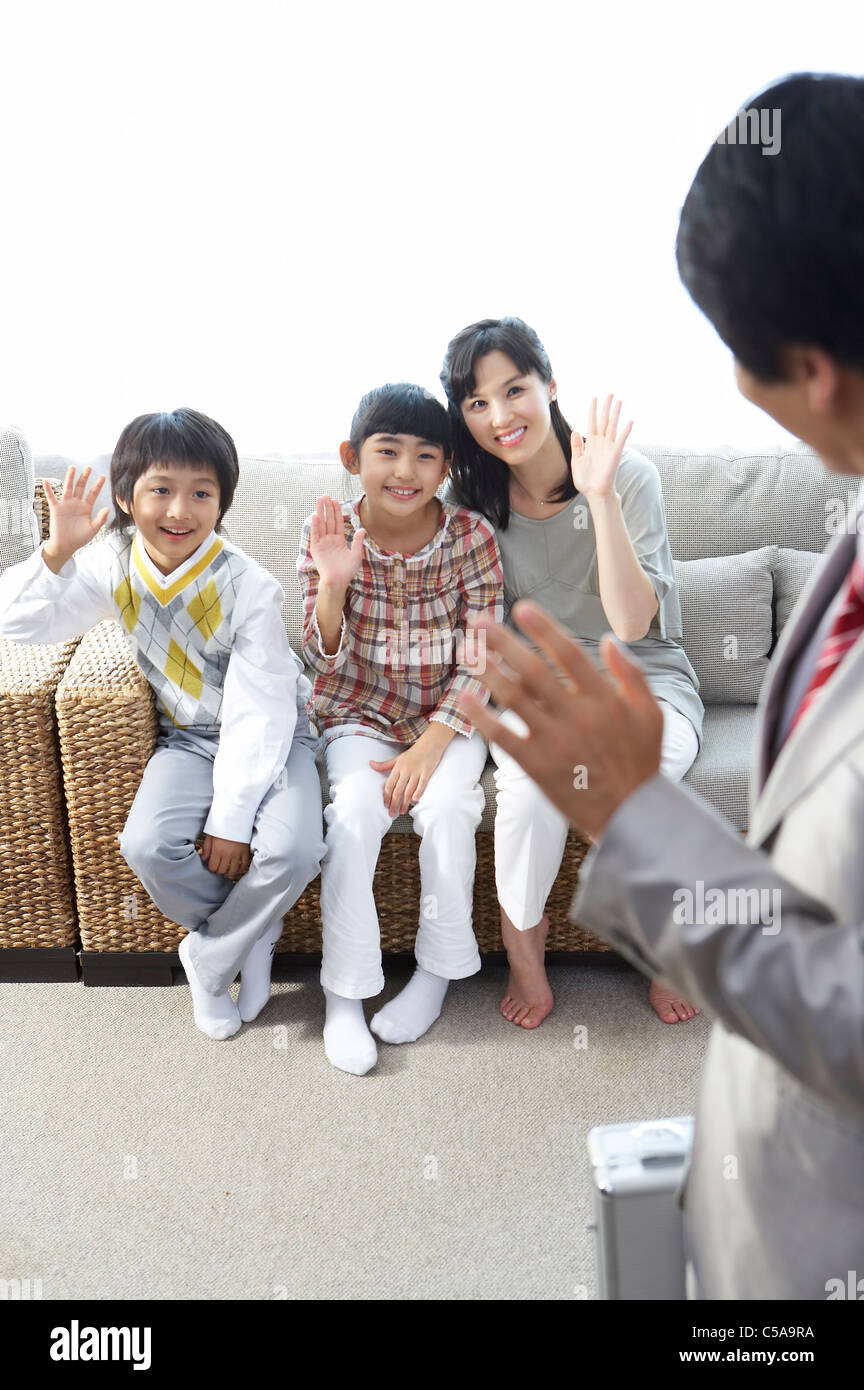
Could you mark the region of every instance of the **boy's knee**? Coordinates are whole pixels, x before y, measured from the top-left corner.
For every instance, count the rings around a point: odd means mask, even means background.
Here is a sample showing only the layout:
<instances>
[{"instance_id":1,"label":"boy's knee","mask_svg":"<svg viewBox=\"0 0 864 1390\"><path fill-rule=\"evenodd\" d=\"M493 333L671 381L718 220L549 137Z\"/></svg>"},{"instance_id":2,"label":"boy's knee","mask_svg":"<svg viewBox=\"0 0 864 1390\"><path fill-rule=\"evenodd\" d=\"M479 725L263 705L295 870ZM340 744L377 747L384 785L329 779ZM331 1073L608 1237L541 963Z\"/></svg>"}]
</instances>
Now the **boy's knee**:
<instances>
[{"instance_id":1,"label":"boy's knee","mask_svg":"<svg viewBox=\"0 0 864 1390\"><path fill-rule=\"evenodd\" d=\"M196 851L191 841L170 845L154 834L152 826L129 827L128 823L119 837L119 850L127 864L139 878L145 876L147 872L187 857Z\"/></svg>"},{"instance_id":2,"label":"boy's knee","mask_svg":"<svg viewBox=\"0 0 864 1390\"><path fill-rule=\"evenodd\" d=\"M318 876L325 851L324 841L320 836L316 837L298 838L291 844L277 848L265 845L257 845L254 852L254 862L257 869L270 882L286 887L293 886L302 879L304 886Z\"/></svg>"},{"instance_id":3,"label":"boy's knee","mask_svg":"<svg viewBox=\"0 0 864 1390\"><path fill-rule=\"evenodd\" d=\"M129 867L137 874L140 866L152 858L152 839L144 829L131 828L127 823L118 838L120 852Z\"/></svg>"}]
</instances>

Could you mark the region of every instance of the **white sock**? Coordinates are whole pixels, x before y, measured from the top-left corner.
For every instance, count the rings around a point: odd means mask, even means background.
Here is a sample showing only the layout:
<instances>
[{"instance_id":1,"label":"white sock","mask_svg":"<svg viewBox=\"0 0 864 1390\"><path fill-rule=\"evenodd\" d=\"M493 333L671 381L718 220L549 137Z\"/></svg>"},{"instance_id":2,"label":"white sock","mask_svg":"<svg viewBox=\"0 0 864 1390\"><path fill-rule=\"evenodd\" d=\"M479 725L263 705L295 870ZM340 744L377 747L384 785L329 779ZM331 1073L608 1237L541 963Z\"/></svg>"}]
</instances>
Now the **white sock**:
<instances>
[{"instance_id":1,"label":"white sock","mask_svg":"<svg viewBox=\"0 0 864 1390\"><path fill-rule=\"evenodd\" d=\"M366 1024L361 1000L342 997L325 988L326 1016L324 1031L325 1053L333 1065L354 1075L364 1075L377 1063L377 1048Z\"/></svg>"},{"instance_id":2,"label":"white sock","mask_svg":"<svg viewBox=\"0 0 864 1390\"><path fill-rule=\"evenodd\" d=\"M402 991L373 1017L371 1027L378 1037L389 1043L402 1043L416 1040L424 1034L439 1017L449 984L448 980L433 974L418 965L411 979Z\"/></svg>"},{"instance_id":3,"label":"white sock","mask_svg":"<svg viewBox=\"0 0 864 1390\"><path fill-rule=\"evenodd\" d=\"M254 1020L268 1001L270 996L272 962L275 949L282 932L283 924L281 918L253 946L241 967L241 984L237 1004L241 1019L245 1022Z\"/></svg>"},{"instance_id":4,"label":"white sock","mask_svg":"<svg viewBox=\"0 0 864 1390\"><path fill-rule=\"evenodd\" d=\"M178 953L192 993L194 1021L199 1030L214 1040L224 1040L236 1033L243 1022L229 992L218 996L207 992L196 975L189 956L189 932L180 941Z\"/></svg>"}]
</instances>

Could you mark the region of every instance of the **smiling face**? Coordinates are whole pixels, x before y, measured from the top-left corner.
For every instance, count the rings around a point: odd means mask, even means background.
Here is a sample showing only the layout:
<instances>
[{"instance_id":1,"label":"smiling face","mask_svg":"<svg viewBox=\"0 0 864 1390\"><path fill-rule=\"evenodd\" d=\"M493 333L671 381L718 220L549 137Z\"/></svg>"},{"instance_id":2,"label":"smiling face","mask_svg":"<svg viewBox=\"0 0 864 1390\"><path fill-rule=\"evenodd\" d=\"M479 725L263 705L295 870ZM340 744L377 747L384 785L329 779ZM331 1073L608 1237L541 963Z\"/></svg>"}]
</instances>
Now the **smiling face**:
<instances>
[{"instance_id":1,"label":"smiling face","mask_svg":"<svg viewBox=\"0 0 864 1390\"><path fill-rule=\"evenodd\" d=\"M340 447L343 464L352 472L358 473L365 491L370 520L373 524L376 517L392 530L407 520L412 528L419 522L430 507L436 508L435 493L449 470L450 459L442 445L411 435L377 433L362 441L358 456L347 442Z\"/></svg>"},{"instance_id":2,"label":"smiling face","mask_svg":"<svg viewBox=\"0 0 864 1390\"><path fill-rule=\"evenodd\" d=\"M462 416L469 431L477 443L489 453L512 466L532 460L555 439L549 406L556 393L556 381L544 382L536 372L522 373L504 352L494 351L477 359L474 372L474 392L461 403Z\"/></svg>"},{"instance_id":3,"label":"smiling face","mask_svg":"<svg viewBox=\"0 0 864 1390\"><path fill-rule=\"evenodd\" d=\"M211 465L198 463L182 467L170 462L154 463L135 483L131 504L132 516L148 555L163 574L169 574L191 556L214 529L219 519L220 492L217 474Z\"/></svg>"}]
</instances>

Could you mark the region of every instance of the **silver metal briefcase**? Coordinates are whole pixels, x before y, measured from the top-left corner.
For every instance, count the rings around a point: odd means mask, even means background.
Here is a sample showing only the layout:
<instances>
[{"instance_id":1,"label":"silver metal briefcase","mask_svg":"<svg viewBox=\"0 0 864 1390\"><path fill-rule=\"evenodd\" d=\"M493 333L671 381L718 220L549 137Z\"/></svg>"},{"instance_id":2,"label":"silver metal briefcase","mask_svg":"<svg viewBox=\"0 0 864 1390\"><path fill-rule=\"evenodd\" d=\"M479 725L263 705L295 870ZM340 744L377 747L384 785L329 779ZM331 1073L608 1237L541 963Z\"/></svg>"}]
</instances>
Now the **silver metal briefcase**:
<instances>
[{"instance_id":1,"label":"silver metal briefcase","mask_svg":"<svg viewBox=\"0 0 864 1390\"><path fill-rule=\"evenodd\" d=\"M691 1149L694 1121L692 1115L644 1122L595 1126L588 1134L588 1150L592 1166L594 1220L588 1227L596 1231L599 1298L610 1300L682 1300L686 1298L682 1214L674 1199L685 1170Z\"/></svg>"}]
</instances>

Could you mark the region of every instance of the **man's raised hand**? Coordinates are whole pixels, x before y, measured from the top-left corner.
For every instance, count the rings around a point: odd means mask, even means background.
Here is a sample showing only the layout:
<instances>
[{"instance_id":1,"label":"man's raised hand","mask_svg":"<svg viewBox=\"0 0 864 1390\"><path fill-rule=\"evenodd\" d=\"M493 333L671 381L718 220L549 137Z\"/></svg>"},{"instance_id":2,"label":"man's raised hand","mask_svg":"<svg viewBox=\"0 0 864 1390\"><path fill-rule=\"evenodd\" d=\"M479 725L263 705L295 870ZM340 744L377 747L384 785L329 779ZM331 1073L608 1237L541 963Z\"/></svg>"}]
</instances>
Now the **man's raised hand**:
<instances>
[{"instance_id":1,"label":"man's raised hand","mask_svg":"<svg viewBox=\"0 0 864 1390\"><path fill-rule=\"evenodd\" d=\"M460 695L460 705L473 725L515 759L577 830L596 840L620 805L644 782L656 775L660 767L663 726L662 712L641 670L608 635L601 642L600 653L611 681L597 669L573 636L539 606L523 599L513 606L512 619L549 658L551 666L511 631L483 616L473 624L486 630L486 670L479 678L489 689L493 702L518 714L529 728L525 738L515 733L475 696Z\"/></svg>"}]
</instances>

